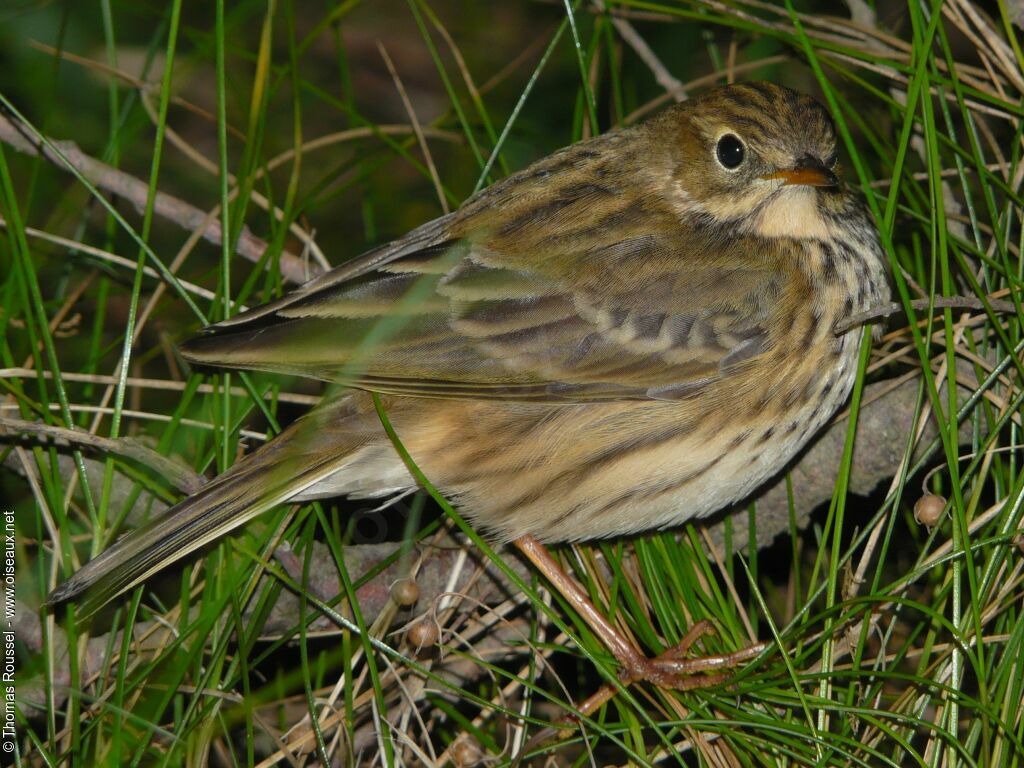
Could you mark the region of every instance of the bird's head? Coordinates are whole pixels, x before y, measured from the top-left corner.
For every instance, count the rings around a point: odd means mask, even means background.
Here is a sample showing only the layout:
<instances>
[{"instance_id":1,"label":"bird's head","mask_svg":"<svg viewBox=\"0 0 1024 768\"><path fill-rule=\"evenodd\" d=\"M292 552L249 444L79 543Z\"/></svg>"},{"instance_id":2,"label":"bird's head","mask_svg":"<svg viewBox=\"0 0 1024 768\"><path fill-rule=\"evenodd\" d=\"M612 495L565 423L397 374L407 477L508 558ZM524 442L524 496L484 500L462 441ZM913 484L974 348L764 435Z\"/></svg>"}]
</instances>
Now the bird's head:
<instances>
[{"instance_id":1,"label":"bird's head","mask_svg":"<svg viewBox=\"0 0 1024 768\"><path fill-rule=\"evenodd\" d=\"M843 188L837 176L836 134L828 112L813 98L784 87L764 82L753 82L717 88L671 110L656 122L657 130L673 132L674 138L667 143L675 159L672 180L681 208L723 225L731 224L751 234L822 236L825 224L817 212L820 206L828 208L842 202L829 199L842 196Z\"/></svg>"}]
</instances>

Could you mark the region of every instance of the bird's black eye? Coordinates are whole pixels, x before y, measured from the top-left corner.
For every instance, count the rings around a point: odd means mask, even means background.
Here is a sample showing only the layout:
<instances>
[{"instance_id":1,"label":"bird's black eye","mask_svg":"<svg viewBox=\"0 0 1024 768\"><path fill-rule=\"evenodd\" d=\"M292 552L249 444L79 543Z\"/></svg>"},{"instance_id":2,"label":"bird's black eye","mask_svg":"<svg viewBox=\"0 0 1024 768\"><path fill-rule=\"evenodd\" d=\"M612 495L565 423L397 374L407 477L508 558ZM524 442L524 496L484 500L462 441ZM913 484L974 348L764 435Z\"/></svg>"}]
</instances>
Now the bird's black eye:
<instances>
[{"instance_id":1,"label":"bird's black eye","mask_svg":"<svg viewBox=\"0 0 1024 768\"><path fill-rule=\"evenodd\" d=\"M721 165L728 170L735 170L742 164L745 154L745 147L741 140L734 134L728 133L719 138L716 148L716 156Z\"/></svg>"},{"instance_id":2,"label":"bird's black eye","mask_svg":"<svg viewBox=\"0 0 1024 768\"><path fill-rule=\"evenodd\" d=\"M838 160L838 151L834 150L824 161L825 167L829 169L834 168Z\"/></svg>"}]
</instances>

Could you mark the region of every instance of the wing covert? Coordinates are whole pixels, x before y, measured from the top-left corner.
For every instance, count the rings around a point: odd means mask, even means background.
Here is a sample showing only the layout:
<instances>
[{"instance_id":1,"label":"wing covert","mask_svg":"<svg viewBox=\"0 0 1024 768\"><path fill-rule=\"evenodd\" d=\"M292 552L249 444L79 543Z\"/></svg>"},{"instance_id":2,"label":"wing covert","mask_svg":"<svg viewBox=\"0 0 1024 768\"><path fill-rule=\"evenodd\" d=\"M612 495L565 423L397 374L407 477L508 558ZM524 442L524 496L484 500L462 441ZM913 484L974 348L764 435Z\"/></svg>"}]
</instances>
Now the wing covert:
<instances>
[{"instance_id":1,"label":"wing covert","mask_svg":"<svg viewBox=\"0 0 1024 768\"><path fill-rule=\"evenodd\" d=\"M726 368L742 364L772 347L770 318L795 267L779 257L782 246L769 239L746 237L685 220L653 191L638 199L609 182L554 187L544 175L544 164L560 169L601 163L585 142L481 193L458 211L421 227L403 238L313 280L290 295L212 327L182 347L186 357L201 364L286 372L388 393L440 397L581 402L622 399L676 399L688 397L720 377ZM596 179L612 176L591 168ZM597 140L618 141L614 134Z\"/></svg>"}]
</instances>

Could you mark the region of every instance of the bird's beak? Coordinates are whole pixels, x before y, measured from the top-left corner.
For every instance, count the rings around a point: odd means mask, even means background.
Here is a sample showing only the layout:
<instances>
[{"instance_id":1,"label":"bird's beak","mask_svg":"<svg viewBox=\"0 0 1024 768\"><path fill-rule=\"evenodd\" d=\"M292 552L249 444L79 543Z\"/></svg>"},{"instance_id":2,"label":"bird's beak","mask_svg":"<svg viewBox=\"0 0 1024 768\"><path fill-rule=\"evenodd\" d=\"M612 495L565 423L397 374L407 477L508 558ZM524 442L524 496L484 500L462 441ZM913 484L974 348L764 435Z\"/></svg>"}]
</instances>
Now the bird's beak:
<instances>
[{"instance_id":1,"label":"bird's beak","mask_svg":"<svg viewBox=\"0 0 1024 768\"><path fill-rule=\"evenodd\" d=\"M838 178L818 159L809 155L801 158L793 168L777 171L761 178L768 180L782 180L784 185L804 185L818 187L836 187L839 183Z\"/></svg>"}]
</instances>

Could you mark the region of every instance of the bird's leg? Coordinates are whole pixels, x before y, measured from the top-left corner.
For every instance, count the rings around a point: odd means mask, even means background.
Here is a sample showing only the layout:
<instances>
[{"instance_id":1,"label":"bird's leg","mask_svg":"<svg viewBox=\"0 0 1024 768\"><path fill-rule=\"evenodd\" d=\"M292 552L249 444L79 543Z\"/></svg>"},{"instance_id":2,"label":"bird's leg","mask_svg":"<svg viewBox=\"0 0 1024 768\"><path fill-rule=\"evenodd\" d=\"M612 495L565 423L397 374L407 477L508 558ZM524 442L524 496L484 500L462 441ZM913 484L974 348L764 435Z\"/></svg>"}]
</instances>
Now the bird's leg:
<instances>
[{"instance_id":1,"label":"bird's leg","mask_svg":"<svg viewBox=\"0 0 1024 768\"><path fill-rule=\"evenodd\" d=\"M725 671L755 657L769 646L765 643L759 643L733 653L688 659L683 658L695 641L711 629L710 623L701 621L690 629L678 645L653 658L644 655L598 610L578 581L569 575L535 537L527 534L514 542L520 551L524 554L575 609L619 662L621 678L626 685L639 680L649 682L659 687L678 690L687 690L719 684L727 677ZM612 687L611 692L601 689L585 702L581 712L586 715L608 700L614 691Z\"/></svg>"}]
</instances>

